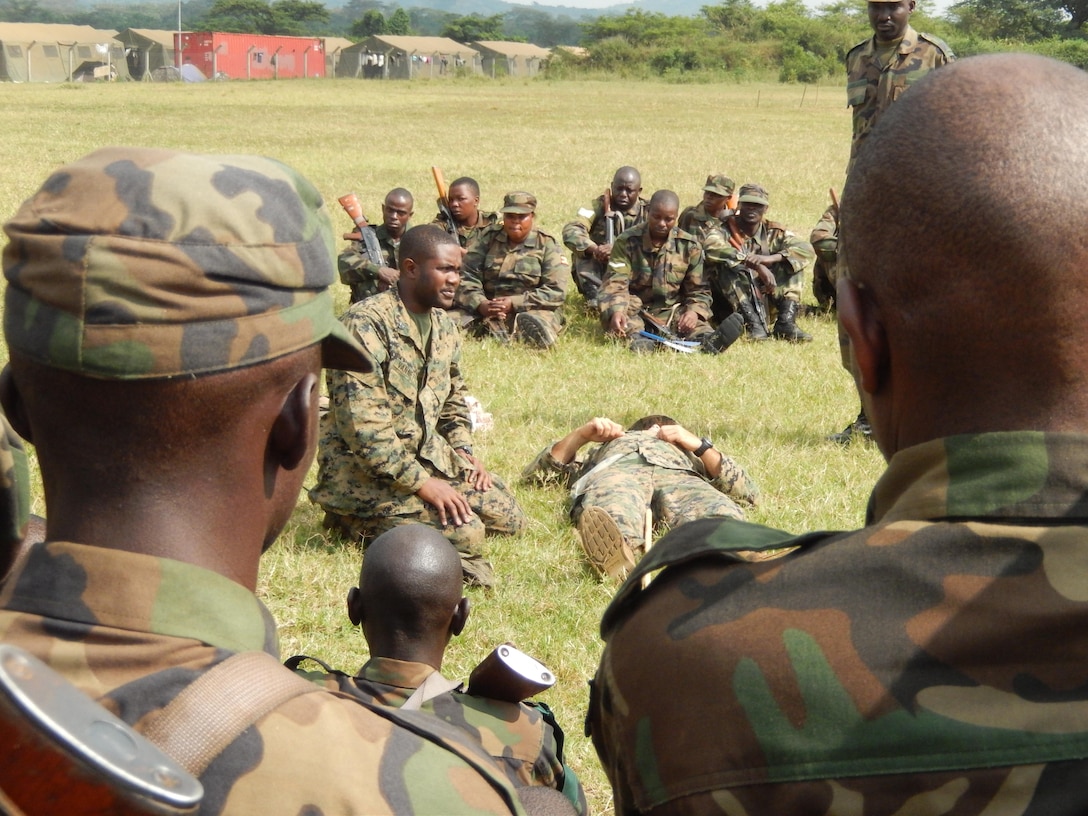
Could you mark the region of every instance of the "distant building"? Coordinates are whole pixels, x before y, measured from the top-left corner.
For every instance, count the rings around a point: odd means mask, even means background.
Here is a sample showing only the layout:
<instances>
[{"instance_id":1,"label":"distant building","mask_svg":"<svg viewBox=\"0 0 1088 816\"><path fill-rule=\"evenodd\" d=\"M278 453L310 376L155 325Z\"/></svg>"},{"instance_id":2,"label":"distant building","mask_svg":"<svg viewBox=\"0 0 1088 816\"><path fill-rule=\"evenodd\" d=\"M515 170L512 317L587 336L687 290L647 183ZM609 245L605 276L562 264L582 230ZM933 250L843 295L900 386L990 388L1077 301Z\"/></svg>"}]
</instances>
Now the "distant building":
<instances>
[{"instance_id":1,"label":"distant building","mask_svg":"<svg viewBox=\"0 0 1088 816\"><path fill-rule=\"evenodd\" d=\"M499 41L479 41L471 44L481 53L481 69L484 75L492 77L507 75L521 77L533 77L539 72L550 55L548 50L530 43Z\"/></svg>"},{"instance_id":2,"label":"distant building","mask_svg":"<svg viewBox=\"0 0 1088 816\"><path fill-rule=\"evenodd\" d=\"M342 56L345 50L354 46L354 42L348 39L339 37L324 37L323 41L325 56L325 76L330 77L337 76L337 67Z\"/></svg>"},{"instance_id":3,"label":"distant building","mask_svg":"<svg viewBox=\"0 0 1088 816\"><path fill-rule=\"evenodd\" d=\"M415 36L373 35L343 51L337 64L336 76L375 79L390 79L443 78L466 72L479 73L479 53L474 49L448 38Z\"/></svg>"},{"instance_id":4,"label":"distant building","mask_svg":"<svg viewBox=\"0 0 1088 816\"><path fill-rule=\"evenodd\" d=\"M114 39L117 32L79 25L24 23L0 23L0 81L23 82L63 82L84 79L128 79L129 75L122 44Z\"/></svg>"},{"instance_id":5,"label":"distant building","mask_svg":"<svg viewBox=\"0 0 1088 816\"><path fill-rule=\"evenodd\" d=\"M177 59L175 45L177 31L128 28L117 34L116 39L123 44L128 71L132 79L140 81L149 81L169 72L165 69L177 68Z\"/></svg>"},{"instance_id":6,"label":"distant building","mask_svg":"<svg viewBox=\"0 0 1088 816\"><path fill-rule=\"evenodd\" d=\"M183 68L188 65L198 69L205 78L254 79L280 79L310 77L323 77L327 74L324 47L322 38L211 32L183 32L180 36Z\"/></svg>"}]
</instances>

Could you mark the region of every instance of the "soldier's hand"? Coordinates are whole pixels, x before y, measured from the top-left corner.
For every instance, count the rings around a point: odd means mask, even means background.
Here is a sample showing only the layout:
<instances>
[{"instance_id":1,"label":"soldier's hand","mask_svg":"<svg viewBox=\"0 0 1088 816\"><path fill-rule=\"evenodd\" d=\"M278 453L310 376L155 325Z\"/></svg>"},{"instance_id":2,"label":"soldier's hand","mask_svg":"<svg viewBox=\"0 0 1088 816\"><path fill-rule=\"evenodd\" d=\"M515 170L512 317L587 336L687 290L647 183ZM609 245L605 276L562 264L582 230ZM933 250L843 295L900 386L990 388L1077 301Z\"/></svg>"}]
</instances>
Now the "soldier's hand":
<instances>
[{"instance_id":1,"label":"soldier's hand","mask_svg":"<svg viewBox=\"0 0 1088 816\"><path fill-rule=\"evenodd\" d=\"M379 282L383 289L391 288L395 286L399 279L399 270L389 267L383 266L378 269Z\"/></svg>"},{"instance_id":2,"label":"soldier's hand","mask_svg":"<svg viewBox=\"0 0 1088 816\"><path fill-rule=\"evenodd\" d=\"M609 418L605 417L595 417L579 428L579 434L587 442L603 443L618 438L624 434L623 427Z\"/></svg>"},{"instance_id":3,"label":"soldier's hand","mask_svg":"<svg viewBox=\"0 0 1088 816\"><path fill-rule=\"evenodd\" d=\"M761 264L753 267L761 285L760 288L763 293L767 295L773 295L777 284L774 275L767 266Z\"/></svg>"},{"instance_id":4,"label":"soldier's hand","mask_svg":"<svg viewBox=\"0 0 1088 816\"><path fill-rule=\"evenodd\" d=\"M699 315L695 312L691 310L687 310L682 313L677 323L677 330L680 335L687 335L696 327L699 321Z\"/></svg>"},{"instance_id":5,"label":"soldier's hand","mask_svg":"<svg viewBox=\"0 0 1088 816\"><path fill-rule=\"evenodd\" d=\"M659 426L657 432L658 438L671 443L683 450L690 452L696 450L702 443L700 438L682 426L678 425L669 425Z\"/></svg>"},{"instance_id":6,"label":"soldier's hand","mask_svg":"<svg viewBox=\"0 0 1088 816\"><path fill-rule=\"evenodd\" d=\"M617 335L625 335L628 327L628 318L626 312L621 309L613 314L610 320L609 327L610 332Z\"/></svg>"},{"instance_id":7,"label":"soldier's hand","mask_svg":"<svg viewBox=\"0 0 1088 816\"><path fill-rule=\"evenodd\" d=\"M461 449L456 451L472 465L472 475L470 480L475 490L483 492L489 490L493 483L491 475L484 467L481 461L474 456Z\"/></svg>"},{"instance_id":8,"label":"soldier's hand","mask_svg":"<svg viewBox=\"0 0 1088 816\"><path fill-rule=\"evenodd\" d=\"M612 249L612 244L597 244L589 251L594 259L601 263L608 263Z\"/></svg>"},{"instance_id":9,"label":"soldier's hand","mask_svg":"<svg viewBox=\"0 0 1088 816\"><path fill-rule=\"evenodd\" d=\"M433 506L438 512L440 524L446 526L451 524L456 527L462 526L470 519L473 513L465 498L447 482L435 477L429 477L416 493L425 502Z\"/></svg>"}]
</instances>

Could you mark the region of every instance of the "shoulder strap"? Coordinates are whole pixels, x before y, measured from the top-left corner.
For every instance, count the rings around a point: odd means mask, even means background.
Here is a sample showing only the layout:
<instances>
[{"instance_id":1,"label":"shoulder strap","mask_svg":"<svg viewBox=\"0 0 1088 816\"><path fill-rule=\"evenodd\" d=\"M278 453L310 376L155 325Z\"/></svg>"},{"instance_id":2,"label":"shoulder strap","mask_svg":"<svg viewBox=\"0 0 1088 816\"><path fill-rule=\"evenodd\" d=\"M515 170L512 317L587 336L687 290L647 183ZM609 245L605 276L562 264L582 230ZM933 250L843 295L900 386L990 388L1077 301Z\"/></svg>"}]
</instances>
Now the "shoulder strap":
<instances>
[{"instance_id":1,"label":"shoulder strap","mask_svg":"<svg viewBox=\"0 0 1088 816\"><path fill-rule=\"evenodd\" d=\"M202 675L188 686L162 710L143 734L194 775L199 776L217 756L247 728L285 702L297 696L323 690L320 686L307 681L285 669L275 658L265 652L253 651L235 654Z\"/></svg>"}]
</instances>

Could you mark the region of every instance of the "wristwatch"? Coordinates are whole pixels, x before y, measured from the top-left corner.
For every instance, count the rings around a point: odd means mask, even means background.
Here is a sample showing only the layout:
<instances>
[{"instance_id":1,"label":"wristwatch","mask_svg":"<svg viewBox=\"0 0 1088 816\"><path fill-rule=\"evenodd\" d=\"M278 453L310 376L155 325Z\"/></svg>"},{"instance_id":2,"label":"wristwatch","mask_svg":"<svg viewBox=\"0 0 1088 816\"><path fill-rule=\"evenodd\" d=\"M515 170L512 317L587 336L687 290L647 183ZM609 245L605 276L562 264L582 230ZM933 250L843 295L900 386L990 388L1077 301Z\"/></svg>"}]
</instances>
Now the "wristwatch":
<instances>
[{"instance_id":1,"label":"wristwatch","mask_svg":"<svg viewBox=\"0 0 1088 816\"><path fill-rule=\"evenodd\" d=\"M710 439L706 437L702 437L700 441L701 443L698 448L697 448L692 452L694 456L698 458L705 454L709 449L713 448L713 444Z\"/></svg>"},{"instance_id":2,"label":"wristwatch","mask_svg":"<svg viewBox=\"0 0 1088 816\"><path fill-rule=\"evenodd\" d=\"M469 456L473 456L473 450L471 446L464 445L456 449L463 452Z\"/></svg>"}]
</instances>

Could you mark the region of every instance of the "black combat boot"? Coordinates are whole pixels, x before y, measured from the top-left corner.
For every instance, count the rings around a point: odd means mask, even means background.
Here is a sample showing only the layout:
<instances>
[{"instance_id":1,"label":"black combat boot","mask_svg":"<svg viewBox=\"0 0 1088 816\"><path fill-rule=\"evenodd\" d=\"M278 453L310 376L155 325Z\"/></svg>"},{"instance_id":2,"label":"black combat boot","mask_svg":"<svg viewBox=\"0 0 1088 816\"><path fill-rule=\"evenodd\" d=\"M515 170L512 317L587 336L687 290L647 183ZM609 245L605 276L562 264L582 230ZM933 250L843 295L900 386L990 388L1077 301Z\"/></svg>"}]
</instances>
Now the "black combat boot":
<instances>
[{"instance_id":1,"label":"black combat boot","mask_svg":"<svg viewBox=\"0 0 1088 816\"><path fill-rule=\"evenodd\" d=\"M799 329L794 322L799 310L799 302L780 297L777 302L778 314L773 330L774 338L787 340L793 342L808 342L812 340L812 336Z\"/></svg>"},{"instance_id":2,"label":"black combat boot","mask_svg":"<svg viewBox=\"0 0 1088 816\"><path fill-rule=\"evenodd\" d=\"M755 307L748 299L743 299L738 302L737 311L741 316L750 341L764 341L770 339L769 334L757 315Z\"/></svg>"},{"instance_id":3,"label":"black combat boot","mask_svg":"<svg viewBox=\"0 0 1088 816\"><path fill-rule=\"evenodd\" d=\"M740 314L734 313L721 322L718 328L702 342L702 350L707 353L716 354L723 352L739 338L743 331L743 319Z\"/></svg>"}]
</instances>

